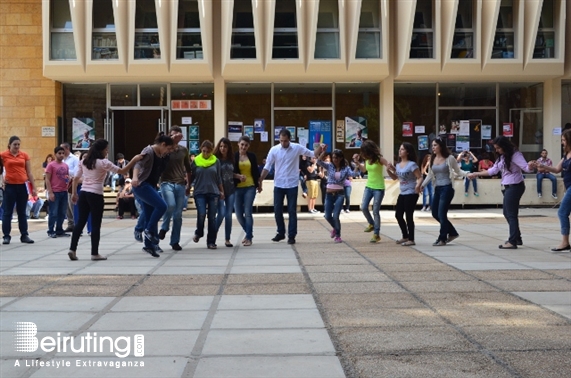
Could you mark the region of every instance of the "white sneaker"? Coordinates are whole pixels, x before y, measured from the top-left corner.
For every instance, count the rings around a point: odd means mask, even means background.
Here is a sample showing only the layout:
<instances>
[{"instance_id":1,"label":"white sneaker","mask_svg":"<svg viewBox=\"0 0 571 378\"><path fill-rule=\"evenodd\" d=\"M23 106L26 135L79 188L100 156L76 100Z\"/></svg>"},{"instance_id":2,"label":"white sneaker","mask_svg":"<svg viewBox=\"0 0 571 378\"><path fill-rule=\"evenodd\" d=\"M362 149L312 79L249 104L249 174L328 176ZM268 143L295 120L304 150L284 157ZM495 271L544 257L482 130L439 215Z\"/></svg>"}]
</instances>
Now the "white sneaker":
<instances>
[{"instance_id":1,"label":"white sneaker","mask_svg":"<svg viewBox=\"0 0 571 378\"><path fill-rule=\"evenodd\" d=\"M538 193L538 198L542 198L542 194L540 193Z\"/></svg>"},{"instance_id":2,"label":"white sneaker","mask_svg":"<svg viewBox=\"0 0 571 378\"><path fill-rule=\"evenodd\" d=\"M552 197L557 200L558 198L557 194L552 194Z\"/></svg>"}]
</instances>

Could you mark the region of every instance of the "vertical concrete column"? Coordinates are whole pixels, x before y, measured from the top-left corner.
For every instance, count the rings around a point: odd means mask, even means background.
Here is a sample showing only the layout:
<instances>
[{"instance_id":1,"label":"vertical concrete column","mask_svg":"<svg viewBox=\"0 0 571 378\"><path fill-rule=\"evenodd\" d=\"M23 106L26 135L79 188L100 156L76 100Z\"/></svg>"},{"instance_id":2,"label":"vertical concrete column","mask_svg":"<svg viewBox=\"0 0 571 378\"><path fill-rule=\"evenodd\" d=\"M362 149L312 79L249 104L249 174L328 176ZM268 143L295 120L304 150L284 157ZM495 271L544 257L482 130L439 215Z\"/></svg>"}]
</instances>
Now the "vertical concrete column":
<instances>
[{"instance_id":1,"label":"vertical concrete column","mask_svg":"<svg viewBox=\"0 0 571 378\"><path fill-rule=\"evenodd\" d=\"M214 91L214 125L210 125L214 128L214 139L213 143L217 144L217 141L225 135L226 109L226 93L225 82L222 73L222 46L227 46L222 44L221 25L221 17L213 17L212 23L213 33L213 53L212 57L213 61ZM217 1L212 4L213 14L221 14L221 3Z\"/></svg>"},{"instance_id":2,"label":"vertical concrete column","mask_svg":"<svg viewBox=\"0 0 571 378\"><path fill-rule=\"evenodd\" d=\"M380 83L379 107L380 115L380 138L379 145L381 149L381 152L386 159L393 162L394 152L394 80L391 75Z\"/></svg>"},{"instance_id":3,"label":"vertical concrete column","mask_svg":"<svg viewBox=\"0 0 571 378\"><path fill-rule=\"evenodd\" d=\"M555 165L558 161L560 156L561 142L560 136L553 135L553 129L557 127L561 128L565 125L561 125L561 79L546 80L544 83L543 114L543 148L547 149L551 158Z\"/></svg>"}]
</instances>

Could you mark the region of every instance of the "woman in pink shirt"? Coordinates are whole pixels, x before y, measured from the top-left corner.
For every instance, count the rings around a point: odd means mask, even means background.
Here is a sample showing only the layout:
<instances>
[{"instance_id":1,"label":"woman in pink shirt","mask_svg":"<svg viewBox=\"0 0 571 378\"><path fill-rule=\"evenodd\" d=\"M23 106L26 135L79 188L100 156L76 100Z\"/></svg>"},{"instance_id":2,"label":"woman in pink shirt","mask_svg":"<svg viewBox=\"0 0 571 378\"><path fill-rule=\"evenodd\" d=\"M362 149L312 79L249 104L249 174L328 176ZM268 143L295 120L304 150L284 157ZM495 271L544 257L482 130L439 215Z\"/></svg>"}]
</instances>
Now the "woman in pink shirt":
<instances>
[{"instance_id":1,"label":"woman in pink shirt","mask_svg":"<svg viewBox=\"0 0 571 378\"><path fill-rule=\"evenodd\" d=\"M103 192L105 179L109 171L114 173L125 174L135 165L135 163L142 159L143 155L137 155L131 159L130 163L121 169L106 158L108 153L108 142L104 139L98 139L91 146L86 156L81 162L78 167L78 171L74 177L72 188L72 202L78 205L79 211L79 220L77 220L73 231L69 254L68 255L71 260L77 260L76 251L80 235L91 213L92 219L91 248L91 259L95 261L100 260L105 260L108 258L99 254L98 250L100 238L100 232L104 208L104 201ZM81 191L78 197L77 187L82 176L83 180Z\"/></svg>"},{"instance_id":2,"label":"woman in pink shirt","mask_svg":"<svg viewBox=\"0 0 571 378\"><path fill-rule=\"evenodd\" d=\"M509 239L503 244L498 246L501 249L517 249L517 246L523 244L520 230L518 217L520 200L525 191L525 186L523 172L530 172L534 169L525 159L522 153L518 151L508 138L500 136L493 140L494 147L499 157L490 169L478 172L470 173L467 177L472 178L482 176L494 176L501 172L501 184L504 186L503 213L509 225Z\"/></svg>"}]
</instances>

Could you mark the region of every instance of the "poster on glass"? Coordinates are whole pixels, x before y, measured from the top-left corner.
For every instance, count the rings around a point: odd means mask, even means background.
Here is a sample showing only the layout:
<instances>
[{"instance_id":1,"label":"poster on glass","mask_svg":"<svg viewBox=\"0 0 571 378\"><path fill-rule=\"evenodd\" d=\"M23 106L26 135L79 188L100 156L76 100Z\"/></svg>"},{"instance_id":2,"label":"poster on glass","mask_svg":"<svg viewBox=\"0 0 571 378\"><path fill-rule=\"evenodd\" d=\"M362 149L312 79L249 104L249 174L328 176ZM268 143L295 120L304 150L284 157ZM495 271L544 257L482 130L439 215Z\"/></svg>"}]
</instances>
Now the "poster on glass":
<instances>
[{"instance_id":1,"label":"poster on glass","mask_svg":"<svg viewBox=\"0 0 571 378\"><path fill-rule=\"evenodd\" d=\"M252 142L254 139L254 126L252 125L244 125L243 130L244 128L244 135L249 137Z\"/></svg>"},{"instance_id":2,"label":"poster on glass","mask_svg":"<svg viewBox=\"0 0 571 378\"><path fill-rule=\"evenodd\" d=\"M402 136L405 137L412 137L413 135L413 126L414 128L413 122L403 122L402 129Z\"/></svg>"},{"instance_id":3,"label":"poster on glass","mask_svg":"<svg viewBox=\"0 0 571 378\"><path fill-rule=\"evenodd\" d=\"M92 118L72 118L72 148L79 150L88 150L91 146L95 140L95 136L94 121Z\"/></svg>"},{"instance_id":4,"label":"poster on glass","mask_svg":"<svg viewBox=\"0 0 571 378\"><path fill-rule=\"evenodd\" d=\"M360 148L362 144L368 137L367 122L366 118L362 117L345 117L345 142L346 148Z\"/></svg>"},{"instance_id":5,"label":"poster on glass","mask_svg":"<svg viewBox=\"0 0 571 378\"><path fill-rule=\"evenodd\" d=\"M332 142L332 122L329 120L309 120L309 144L308 148L313 150L321 144L327 144L328 148L327 150L330 151L330 147Z\"/></svg>"}]
</instances>

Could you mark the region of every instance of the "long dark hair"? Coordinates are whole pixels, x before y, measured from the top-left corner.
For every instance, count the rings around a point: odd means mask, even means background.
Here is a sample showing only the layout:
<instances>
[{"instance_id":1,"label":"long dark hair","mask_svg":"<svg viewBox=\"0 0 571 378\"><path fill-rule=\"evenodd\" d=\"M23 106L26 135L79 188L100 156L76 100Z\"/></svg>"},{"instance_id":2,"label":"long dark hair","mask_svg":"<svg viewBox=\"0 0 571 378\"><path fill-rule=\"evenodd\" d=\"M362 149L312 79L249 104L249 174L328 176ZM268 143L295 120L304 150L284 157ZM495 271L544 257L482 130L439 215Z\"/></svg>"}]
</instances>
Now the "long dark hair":
<instances>
[{"instance_id":1,"label":"long dark hair","mask_svg":"<svg viewBox=\"0 0 571 378\"><path fill-rule=\"evenodd\" d=\"M441 154L444 158L448 158L450 155L450 151L447 146L445 141L442 137L438 137L433 140L433 142L438 144L440 148L440 152ZM430 167L432 167L433 166L436 155L433 151L431 154L431 158Z\"/></svg>"},{"instance_id":2,"label":"long dark hair","mask_svg":"<svg viewBox=\"0 0 571 378\"><path fill-rule=\"evenodd\" d=\"M348 164L345 158L342 150L336 149L332 152L332 157L335 156L338 158L339 162L339 168L342 169L349 165Z\"/></svg>"},{"instance_id":3,"label":"long dark hair","mask_svg":"<svg viewBox=\"0 0 571 378\"><path fill-rule=\"evenodd\" d=\"M565 153L569 153L571 150L571 129L566 129L563 133L563 135L562 135L566 142Z\"/></svg>"},{"instance_id":4,"label":"long dark hair","mask_svg":"<svg viewBox=\"0 0 571 378\"><path fill-rule=\"evenodd\" d=\"M364 141L360 148L361 152L361 155L364 159L369 160L371 164L380 163L382 156L380 152L380 147L369 139Z\"/></svg>"},{"instance_id":5,"label":"long dark hair","mask_svg":"<svg viewBox=\"0 0 571 378\"><path fill-rule=\"evenodd\" d=\"M159 145L163 143L165 143L165 145L170 146L174 144L174 140L163 132L159 132L155 140L154 141L155 144Z\"/></svg>"},{"instance_id":6,"label":"long dark hair","mask_svg":"<svg viewBox=\"0 0 571 378\"><path fill-rule=\"evenodd\" d=\"M86 156L83 161L83 163L87 168L87 169L91 170L95 169L97 159L105 159L104 151L108 146L109 142L107 140L100 138L95 141L89 149Z\"/></svg>"},{"instance_id":7,"label":"long dark hair","mask_svg":"<svg viewBox=\"0 0 571 378\"><path fill-rule=\"evenodd\" d=\"M228 152L227 150L226 160L233 162L234 158L233 153L231 142L228 138L222 137L219 141L216 146L213 153L221 162L223 159L222 153L220 152L220 148L221 144L225 144L227 146Z\"/></svg>"},{"instance_id":8,"label":"long dark hair","mask_svg":"<svg viewBox=\"0 0 571 378\"><path fill-rule=\"evenodd\" d=\"M511 164L512 158L516 150L515 146L512 143L507 137L503 136L498 136L493 140L493 144L499 146L503 151L504 163L507 170L511 172ZM496 162L497 164L502 156L498 156Z\"/></svg>"},{"instance_id":9,"label":"long dark hair","mask_svg":"<svg viewBox=\"0 0 571 378\"><path fill-rule=\"evenodd\" d=\"M417 163L417 158L416 151L411 143L405 142L404 142L401 144L406 151L408 155L407 158L410 161Z\"/></svg>"}]
</instances>

